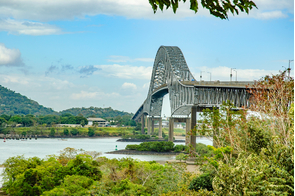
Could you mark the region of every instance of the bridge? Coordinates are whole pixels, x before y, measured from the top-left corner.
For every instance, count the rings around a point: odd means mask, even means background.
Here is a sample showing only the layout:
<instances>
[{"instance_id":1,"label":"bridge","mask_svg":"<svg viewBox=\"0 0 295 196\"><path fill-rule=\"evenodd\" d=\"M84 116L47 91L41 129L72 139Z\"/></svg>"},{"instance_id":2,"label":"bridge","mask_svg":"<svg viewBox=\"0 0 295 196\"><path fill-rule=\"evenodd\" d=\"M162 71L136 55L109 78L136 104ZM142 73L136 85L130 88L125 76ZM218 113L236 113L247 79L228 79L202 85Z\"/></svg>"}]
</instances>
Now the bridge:
<instances>
[{"instance_id":1,"label":"bridge","mask_svg":"<svg viewBox=\"0 0 295 196\"><path fill-rule=\"evenodd\" d=\"M224 101L230 100L236 108L249 107L249 99L250 95L247 91L247 86L254 84L254 81L232 81L228 82L214 81L197 81L191 73L180 48L173 46L161 46L158 50L155 59L148 94L146 99L133 116L132 119L136 121L141 121L142 125L141 130L144 135L144 127L145 117L148 117L148 134L153 134L154 130L154 121L159 120L159 138L162 138L161 111L162 111L163 97L169 93L170 106L171 110L171 117L169 120L169 141L173 141L173 132L174 122L186 122L186 133L193 129L197 121L196 116L196 112L200 112L207 108L220 107ZM196 137L187 136L188 141L186 142L195 146L196 142Z\"/></svg>"}]
</instances>

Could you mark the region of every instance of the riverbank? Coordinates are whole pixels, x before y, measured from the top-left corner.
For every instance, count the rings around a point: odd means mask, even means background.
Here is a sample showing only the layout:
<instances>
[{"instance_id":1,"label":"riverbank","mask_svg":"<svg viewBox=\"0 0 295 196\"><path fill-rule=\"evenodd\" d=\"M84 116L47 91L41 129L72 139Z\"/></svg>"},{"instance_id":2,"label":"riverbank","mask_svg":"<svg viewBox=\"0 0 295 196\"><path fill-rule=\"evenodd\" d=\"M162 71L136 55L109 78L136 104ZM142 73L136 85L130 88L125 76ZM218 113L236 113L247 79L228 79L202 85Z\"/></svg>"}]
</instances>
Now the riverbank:
<instances>
[{"instance_id":1,"label":"riverbank","mask_svg":"<svg viewBox=\"0 0 295 196\"><path fill-rule=\"evenodd\" d=\"M106 152L106 154L117 154L134 155L177 155L181 153L182 152L159 152L149 151L145 151L129 150L115 150L117 151Z\"/></svg>"}]
</instances>

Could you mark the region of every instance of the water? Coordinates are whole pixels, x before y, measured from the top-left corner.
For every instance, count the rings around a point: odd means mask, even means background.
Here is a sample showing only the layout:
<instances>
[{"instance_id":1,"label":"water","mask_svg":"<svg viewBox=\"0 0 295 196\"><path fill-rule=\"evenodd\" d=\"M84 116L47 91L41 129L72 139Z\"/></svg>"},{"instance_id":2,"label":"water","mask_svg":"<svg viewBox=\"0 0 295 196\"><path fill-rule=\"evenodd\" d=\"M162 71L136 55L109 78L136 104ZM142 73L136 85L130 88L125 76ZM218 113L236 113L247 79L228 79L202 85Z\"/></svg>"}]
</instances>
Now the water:
<instances>
[{"instance_id":1,"label":"water","mask_svg":"<svg viewBox=\"0 0 295 196\"><path fill-rule=\"evenodd\" d=\"M0 164L3 164L4 161L10 157L20 155L24 155L25 158L33 157L36 156L40 158L44 158L48 155L59 155L59 152L67 147L78 149L82 149L86 151L95 151L103 153L100 155L109 158L117 158L130 157L141 160L146 161L153 161L151 160L159 161L163 161L173 159L175 158L175 156L169 155L133 155L111 154L105 154L106 152L115 151L117 145L117 150L125 149L126 145L131 144L138 144L141 142L116 142L117 138L111 137L113 138L70 138L65 141L53 138L41 138L37 140L34 139L30 140L29 139L24 141L18 140L6 140L6 142L0 141ZM197 138L197 143L203 143L207 145L212 145L212 141L205 138ZM0 172L1 174L4 168L0 168ZM183 143L174 143L177 144L185 144ZM1 182L0 183L1 188ZM0 180L1 181L1 176Z\"/></svg>"}]
</instances>

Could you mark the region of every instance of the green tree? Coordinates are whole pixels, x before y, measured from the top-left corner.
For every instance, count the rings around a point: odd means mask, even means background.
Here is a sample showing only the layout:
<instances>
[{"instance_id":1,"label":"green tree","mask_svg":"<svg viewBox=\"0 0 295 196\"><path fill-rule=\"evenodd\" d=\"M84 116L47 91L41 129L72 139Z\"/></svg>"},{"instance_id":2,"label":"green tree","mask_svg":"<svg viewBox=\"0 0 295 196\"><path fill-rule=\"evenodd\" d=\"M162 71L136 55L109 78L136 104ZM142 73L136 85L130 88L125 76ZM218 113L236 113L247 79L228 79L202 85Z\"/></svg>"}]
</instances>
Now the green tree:
<instances>
[{"instance_id":1,"label":"green tree","mask_svg":"<svg viewBox=\"0 0 295 196\"><path fill-rule=\"evenodd\" d=\"M52 137L56 136L55 135L55 129L52 127L50 130L50 134L48 134Z\"/></svg>"},{"instance_id":2,"label":"green tree","mask_svg":"<svg viewBox=\"0 0 295 196\"><path fill-rule=\"evenodd\" d=\"M257 8L256 4L253 1L249 0L236 0L232 1L226 0L227 1L211 0L201 0L201 3L202 7L209 10L211 14L219 18L224 19L228 19L228 13L230 12L233 14L239 14L239 11L248 13L249 15L249 11L253 8ZM186 2L186 0L148 0L151 5L154 12L156 12L158 7L163 11L163 10L165 6L167 10L170 7L172 7L174 14L178 8L179 2L184 1L182 2ZM199 7L198 0L190 0L190 9L197 13Z\"/></svg>"},{"instance_id":3,"label":"green tree","mask_svg":"<svg viewBox=\"0 0 295 196\"><path fill-rule=\"evenodd\" d=\"M88 135L89 137L93 137L95 134L94 128L90 127L88 129Z\"/></svg>"}]
</instances>

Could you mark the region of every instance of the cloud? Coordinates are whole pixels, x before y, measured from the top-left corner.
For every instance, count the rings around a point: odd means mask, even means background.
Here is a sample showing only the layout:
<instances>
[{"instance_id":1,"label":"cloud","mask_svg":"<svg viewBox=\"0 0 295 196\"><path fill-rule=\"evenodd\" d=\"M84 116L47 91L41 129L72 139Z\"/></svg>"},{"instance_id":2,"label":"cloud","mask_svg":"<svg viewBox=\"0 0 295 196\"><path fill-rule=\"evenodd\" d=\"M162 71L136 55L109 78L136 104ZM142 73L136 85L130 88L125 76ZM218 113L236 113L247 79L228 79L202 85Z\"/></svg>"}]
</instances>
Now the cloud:
<instances>
[{"instance_id":1,"label":"cloud","mask_svg":"<svg viewBox=\"0 0 295 196\"><path fill-rule=\"evenodd\" d=\"M89 66L84 66L80 68L78 72L81 74L86 75L91 75L96 71L100 70L100 68L98 68L92 65L87 65Z\"/></svg>"},{"instance_id":2,"label":"cloud","mask_svg":"<svg viewBox=\"0 0 295 196\"><path fill-rule=\"evenodd\" d=\"M142 66L136 67L138 66L124 65L114 64L112 65L96 65L95 67L100 69L100 73L109 77L114 77L128 79L151 79L152 67L146 67Z\"/></svg>"},{"instance_id":3,"label":"cloud","mask_svg":"<svg viewBox=\"0 0 295 196\"><path fill-rule=\"evenodd\" d=\"M232 71L232 80L235 81L237 75L237 80L240 81L249 81L258 80L267 75L279 74L278 73L280 72L278 70L274 70L254 69L236 69L237 71L238 72ZM231 68L221 66L213 68L209 68L205 66L201 67L198 68L203 71L202 76L202 80L209 81L210 79L210 74L206 72L210 72L212 81L216 80L225 81L230 81L230 74ZM196 80L199 81L200 79L200 73L195 73L193 74Z\"/></svg>"},{"instance_id":4,"label":"cloud","mask_svg":"<svg viewBox=\"0 0 295 196\"><path fill-rule=\"evenodd\" d=\"M78 100L83 100L96 99L100 100L104 98L110 97L114 97L121 96L117 93L110 93L110 94L102 92L92 92L82 91L79 93L72 93L70 97L71 99Z\"/></svg>"},{"instance_id":5,"label":"cloud","mask_svg":"<svg viewBox=\"0 0 295 196\"><path fill-rule=\"evenodd\" d=\"M17 49L12 49L6 48L4 44L0 43L0 66L20 66L24 65L21 58L21 54L19 50Z\"/></svg>"},{"instance_id":6,"label":"cloud","mask_svg":"<svg viewBox=\"0 0 295 196\"><path fill-rule=\"evenodd\" d=\"M62 32L63 31L59 28L55 26L43 23L38 22L26 21L22 21L11 19L0 19L0 31L6 31L11 34L16 34L31 35L36 36L40 35L44 35L61 34ZM1 6L1 2L0 5Z\"/></svg>"},{"instance_id":7,"label":"cloud","mask_svg":"<svg viewBox=\"0 0 295 196\"><path fill-rule=\"evenodd\" d=\"M154 59L152 58L139 58L131 59L130 57L124 56L119 56L113 55L109 57L111 58L107 60L110 62L114 62L116 63L125 62L154 62Z\"/></svg>"},{"instance_id":8,"label":"cloud","mask_svg":"<svg viewBox=\"0 0 295 196\"><path fill-rule=\"evenodd\" d=\"M72 1L48 0L44 1L36 0L25 1L19 0L2 0L0 3L0 17L11 18L19 20L49 21L60 20L72 20L76 18L83 18L86 16L93 16L102 14L105 15L110 15L123 16L127 18L143 19L180 19L188 17L206 16L210 16L209 11L202 8L202 7L199 3L199 10L196 15L193 11L189 9L190 5L189 0L185 3L179 3L179 7L176 14L173 13L171 8L163 11L158 10L156 14L154 14L150 4L147 0L70 0ZM293 13L294 0L254 0L260 10L257 11L263 13L267 11L283 11L287 13ZM58 33L58 29L56 27L43 24L47 28L41 30L37 28L37 31L26 31L22 33L37 34L45 34ZM259 18L259 14L252 15L253 9L248 17L255 17ZM277 17L282 17L282 15L277 15ZM29 25L23 24L27 27Z\"/></svg>"},{"instance_id":9,"label":"cloud","mask_svg":"<svg viewBox=\"0 0 295 196\"><path fill-rule=\"evenodd\" d=\"M122 86L123 89L132 89L136 90L137 88L137 86L133 83L131 83L125 82Z\"/></svg>"},{"instance_id":10,"label":"cloud","mask_svg":"<svg viewBox=\"0 0 295 196\"><path fill-rule=\"evenodd\" d=\"M48 75L53 73L56 74L61 74L61 73L63 74L68 71L73 70L74 70L74 67L72 65L68 64L61 65L60 63L62 62L62 59L60 59L56 61L57 65L54 65L52 62L52 65L45 71L45 75L48 76Z\"/></svg>"}]
</instances>

